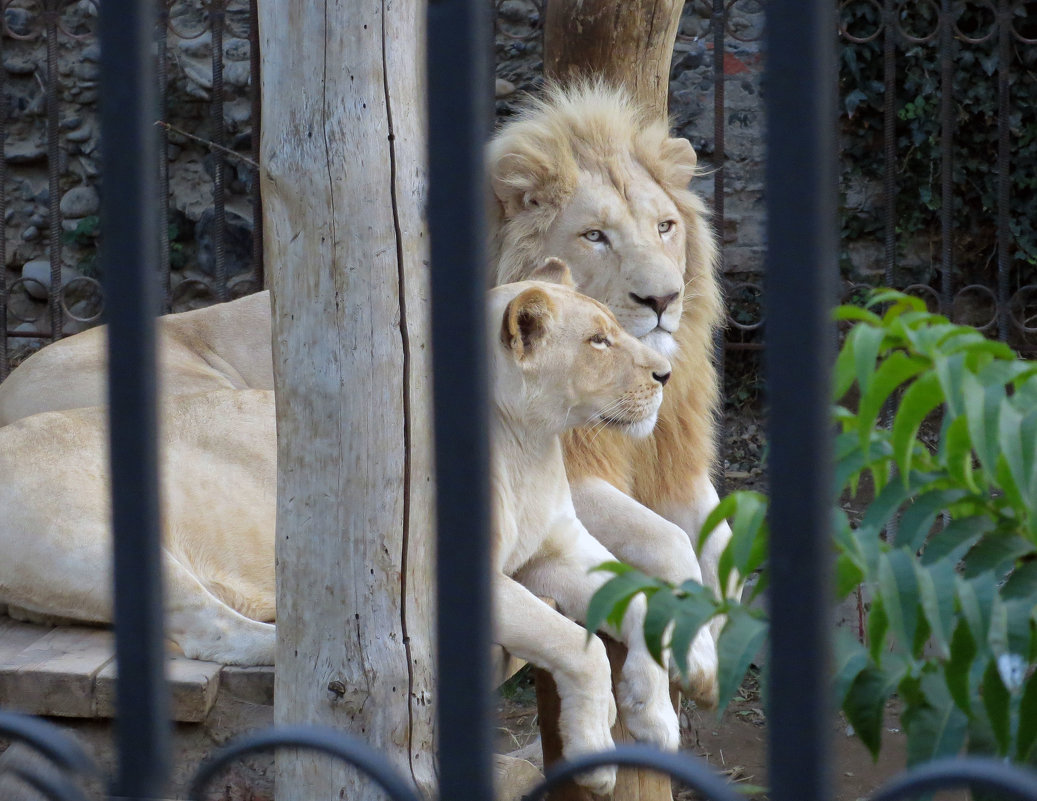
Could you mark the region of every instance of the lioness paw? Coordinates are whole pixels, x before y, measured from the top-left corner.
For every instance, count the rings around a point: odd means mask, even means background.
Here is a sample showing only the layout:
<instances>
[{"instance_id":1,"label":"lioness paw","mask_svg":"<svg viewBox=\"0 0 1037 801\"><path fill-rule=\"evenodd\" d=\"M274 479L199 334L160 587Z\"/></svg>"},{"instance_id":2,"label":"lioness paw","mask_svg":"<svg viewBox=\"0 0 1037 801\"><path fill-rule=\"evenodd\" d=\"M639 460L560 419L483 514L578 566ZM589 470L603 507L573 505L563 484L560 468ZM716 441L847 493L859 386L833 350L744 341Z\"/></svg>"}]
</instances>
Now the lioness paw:
<instances>
[{"instance_id":1,"label":"lioness paw","mask_svg":"<svg viewBox=\"0 0 1037 801\"><path fill-rule=\"evenodd\" d=\"M698 705L705 708L712 708L716 706L718 698L718 660L714 638L710 630L704 627L698 633L689 651L687 666L688 670L686 676L676 676L686 695ZM673 659L670 666L673 668Z\"/></svg>"},{"instance_id":2,"label":"lioness paw","mask_svg":"<svg viewBox=\"0 0 1037 801\"><path fill-rule=\"evenodd\" d=\"M670 696L666 673L653 664L652 670L638 669L624 666L623 677L616 688L623 723L636 740L656 745L664 750L675 751L679 744L679 721Z\"/></svg>"},{"instance_id":3,"label":"lioness paw","mask_svg":"<svg viewBox=\"0 0 1037 801\"><path fill-rule=\"evenodd\" d=\"M618 769L614 766L602 766L582 772L573 778L576 783L596 795L610 795L615 787Z\"/></svg>"}]
</instances>

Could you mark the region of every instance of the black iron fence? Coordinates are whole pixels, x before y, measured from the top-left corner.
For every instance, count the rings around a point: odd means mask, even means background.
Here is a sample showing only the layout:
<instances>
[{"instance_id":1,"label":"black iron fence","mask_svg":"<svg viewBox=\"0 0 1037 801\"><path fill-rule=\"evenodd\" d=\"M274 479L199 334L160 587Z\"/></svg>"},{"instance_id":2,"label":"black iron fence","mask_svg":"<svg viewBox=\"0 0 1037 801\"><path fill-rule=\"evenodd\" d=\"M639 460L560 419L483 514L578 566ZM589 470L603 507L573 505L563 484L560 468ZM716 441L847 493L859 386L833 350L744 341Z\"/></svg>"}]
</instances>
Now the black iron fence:
<instances>
[{"instance_id":1,"label":"black iron fence","mask_svg":"<svg viewBox=\"0 0 1037 801\"><path fill-rule=\"evenodd\" d=\"M772 553L770 739L772 797L777 801L819 801L830 796L825 741L827 641L825 606L828 560L825 545L828 495L828 378L832 333L826 317L835 295L836 257L833 9L827 0L804 3L773 0L768 38L769 241L767 310L772 420L773 498L771 529L783 546ZM433 269L433 348L441 354L450 343L451 359L435 359L436 441L454 445L438 452L439 550L455 554L448 580L439 599L439 704L441 798L490 799L488 685L486 427L471 423L485 418L486 372L479 344L460 354L458 344L482 341L481 179L482 103L466 92L484 80L479 31L485 30L482 9L463 0L433 0L430 10L431 193L450 193L451 203L430 203L433 264L450 259L450 269ZM154 313L159 307L159 199L153 135L154 65L150 51L154 14L132 0L103 0L99 28L105 46L101 69L106 99L103 169L109 185L102 211L108 227L103 266L110 335L110 362L123 378L113 388L113 502L116 560L120 768L111 788L111 798L157 799L168 761L162 663L156 479ZM263 731L229 747L197 774L192 797L220 765L247 752L290 746L317 749L359 766L393 798L411 800L414 793L381 756L346 734L316 729ZM880 801L914 797L939 787L979 786L1011 799L1037 799L1037 776L1010 766L975 758L919 768L878 792ZM97 770L74 744L44 722L0 712L0 735L28 742L67 772L59 777L23 776L46 797L67 800L83 798L70 777ZM529 796L536 799L568 775L598 764L645 765L669 773L713 799L736 799L739 795L695 759L633 746L587 757L557 770ZM450 118L453 136L437 134L436 121ZM462 539L462 547L451 548L447 536ZM447 297L450 314L436 314ZM458 292L477 301L457 304ZM449 380L460 369L464 381Z\"/></svg>"},{"instance_id":2,"label":"black iron fence","mask_svg":"<svg viewBox=\"0 0 1037 801\"><path fill-rule=\"evenodd\" d=\"M1034 227L1033 133L1037 94L1037 12L1031 0L917 4L880 0L847 0L839 4L832 28L839 32L842 295L850 297L860 284L908 288L959 322L969 323L1029 354L1037 349L1037 231ZM4 68L0 73L0 140L5 150L0 176L0 378L32 348L101 321L104 311L95 255L102 233L96 213L98 166L96 0L4 0L0 39ZM160 119L160 263L164 311L180 311L261 289L262 220L256 175L259 131L258 44L253 0L159 0L155 33ZM762 343L762 174L764 117L759 92L763 0L697 0L685 8L674 64L671 104L679 132L691 138L712 174L714 221L724 245L728 307L727 350L759 349ZM544 0L497 0L498 60L523 89L537 84Z\"/></svg>"},{"instance_id":3,"label":"black iron fence","mask_svg":"<svg viewBox=\"0 0 1037 801\"><path fill-rule=\"evenodd\" d=\"M4 0L0 45L4 69L0 69L0 141L4 147L0 185L0 379L32 349L102 321L105 314L97 254L100 241L113 239L100 225L99 201L102 172L100 165L98 2L94 0ZM162 311L181 311L257 291L262 285L262 227L257 169L259 125L258 38L254 0L156 0L157 13L150 39L155 45L155 76L158 100L159 232L161 243L158 267Z\"/></svg>"}]
</instances>

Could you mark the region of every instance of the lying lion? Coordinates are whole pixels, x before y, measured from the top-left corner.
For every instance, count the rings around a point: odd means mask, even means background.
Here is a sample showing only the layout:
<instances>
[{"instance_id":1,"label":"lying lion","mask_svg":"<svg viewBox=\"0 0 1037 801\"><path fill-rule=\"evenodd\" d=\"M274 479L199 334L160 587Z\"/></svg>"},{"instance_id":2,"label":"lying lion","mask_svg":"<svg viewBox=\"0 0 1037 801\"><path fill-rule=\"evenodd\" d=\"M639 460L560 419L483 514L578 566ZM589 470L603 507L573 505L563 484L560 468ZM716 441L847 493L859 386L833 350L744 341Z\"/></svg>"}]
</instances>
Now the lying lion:
<instances>
[{"instance_id":1,"label":"lying lion","mask_svg":"<svg viewBox=\"0 0 1037 801\"><path fill-rule=\"evenodd\" d=\"M231 664L272 664L275 650L274 613L274 532L276 489L276 447L273 391L221 390L166 399L162 404L161 477L167 636L189 657ZM106 408L92 407L33 415L0 429L0 549L0 605L9 604L16 616L49 616L91 623L111 622L110 486L107 459Z\"/></svg>"},{"instance_id":2,"label":"lying lion","mask_svg":"<svg viewBox=\"0 0 1037 801\"><path fill-rule=\"evenodd\" d=\"M159 365L162 391L170 396L225 389L273 389L270 304L269 293L265 291L207 308L160 317L157 325ZM107 326L99 326L51 344L28 358L0 384L0 427L35 413L106 404Z\"/></svg>"}]
</instances>

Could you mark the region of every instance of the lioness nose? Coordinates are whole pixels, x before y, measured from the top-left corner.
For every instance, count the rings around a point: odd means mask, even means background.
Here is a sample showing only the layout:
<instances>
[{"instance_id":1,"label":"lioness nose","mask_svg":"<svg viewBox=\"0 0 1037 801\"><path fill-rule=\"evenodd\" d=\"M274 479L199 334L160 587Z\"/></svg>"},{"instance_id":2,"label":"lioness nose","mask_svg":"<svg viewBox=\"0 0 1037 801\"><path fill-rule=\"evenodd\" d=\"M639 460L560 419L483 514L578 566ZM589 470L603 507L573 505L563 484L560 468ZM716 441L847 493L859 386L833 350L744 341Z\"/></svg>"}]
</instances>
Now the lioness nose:
<instances>
[{"instance_id":1,"label":"lioness nose","mask_svg":"<svg viewBox=\"0 0 1037 801\"><path fill-rule=\"evenodd\" d=\"M655 311L657 316L662 315L667 308L678 296L678 291L664 296L647 296L643 297L631 292L630 297L637 303L647 306Z\"/></svg>"},{"instance_id":2,"label":"lioness nose","mask_svg":"<svg viewBox=\"0 0 1037 801\"><path fill-rule=\"evenodd\" d=\"M671 372L659 373L653 372L652 377L662 385L665 386L671 376Z\"/></svg>"}]
</instances>

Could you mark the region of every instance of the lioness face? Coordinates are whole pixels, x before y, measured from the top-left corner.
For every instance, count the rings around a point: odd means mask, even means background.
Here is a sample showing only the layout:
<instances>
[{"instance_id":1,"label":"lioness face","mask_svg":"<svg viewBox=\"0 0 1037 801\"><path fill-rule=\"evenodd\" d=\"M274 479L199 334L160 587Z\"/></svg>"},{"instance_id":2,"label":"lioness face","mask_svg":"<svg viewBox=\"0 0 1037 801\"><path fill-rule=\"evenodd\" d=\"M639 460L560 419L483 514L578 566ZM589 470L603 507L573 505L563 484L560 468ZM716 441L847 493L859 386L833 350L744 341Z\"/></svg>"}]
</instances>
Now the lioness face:
<instances>
[{"instance_id":1,"label":"lioness face","mask_svg":"<svg viewBox=\"0 0 1037 801\"><path fill-rule=\"evenodd\" d=\"M498 381L498 405L529 408L539 424L556 434L570 427L604 425L619 428L634 436L646 436L653 430L662 400L663 387L670 375L669 361L625 331L608 307L563 285L541 281L529 281L500 287L492 292L510 298L500 317L500 341L509 364L498 366L498 376L505 369L519 380Z\"/></svg>"},{"instance_id":2,"label":"lioness face","mask_svg":"<svg viewBox=\"0 0 1037 801\"><path fill-rule=\"evenodd\" d=\"M667 357L677 348L673 336L680 323L684 298L685 223L672 199L640 165L628 164L625 168L611 167L607 174L583 172L577 190L556 217L545 237L543 253L561 258L569 265L578 290L608 306L625 330Z\"/></svg>"}]
</instances>

